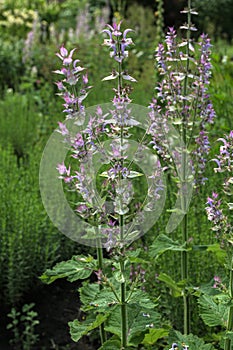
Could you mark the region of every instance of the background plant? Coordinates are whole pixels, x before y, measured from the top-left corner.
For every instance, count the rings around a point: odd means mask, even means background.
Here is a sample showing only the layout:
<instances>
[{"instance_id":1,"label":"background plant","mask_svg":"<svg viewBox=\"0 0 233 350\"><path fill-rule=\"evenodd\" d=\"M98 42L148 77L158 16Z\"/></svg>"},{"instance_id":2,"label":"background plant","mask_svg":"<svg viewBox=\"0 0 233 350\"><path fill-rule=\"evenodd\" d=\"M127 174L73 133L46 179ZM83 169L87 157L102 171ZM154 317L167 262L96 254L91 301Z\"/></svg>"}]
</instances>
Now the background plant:
<instances>
[{"instance_id":1,"label":"background plant","mask_svg":"<svg viewBox=\"0 0 233 350\"><path fill-rule=\"evenodd\" d=\"M214 292L207 294L206 292L199 298L199 302L201 310L201 315L205 323L210 326L222 326L225 330L225 334L221 343L223 350L231 350L233 343L232 339L233 331L233 308L231 303L233 292L233 260L232 237L233 232L232 225L231 211L233 207L231 202L233 193L232 188L233 178L232 180L233 160L233 132L231 131L229 135L226 135L218 140L223 143L220 147L219 154L213 160L216 164L216 168L213 169L217 173L225 173L227 177L224 179L221 198L217 192L213 192L211 197L208 197L206 210L208 219L212 224L212 230L215 234L215 236L219 243L219 249L225 252L226 261L225 265L228 285L226 285L218 275L213 278L215 282L212 288L215 288Z\"/></svg>"},{"instance_id":2,"label":"background plant","mask_svg":"<svg viewBox=\"0 0 233 350\"><path fill-rule=\"evenodd\" d=\"M14 347L14 349L27 350L31 350L32 348L37 342L40 336L37 334L35 329L39 322L37 318L39 314L32 309L36 305L33 303L23 305L22 310L18 311L14 308L12 308L10 313L7 316L13 320L7 325L7 329L12 331L13 337L10 342Z\"/></svg>"}]
</instances>

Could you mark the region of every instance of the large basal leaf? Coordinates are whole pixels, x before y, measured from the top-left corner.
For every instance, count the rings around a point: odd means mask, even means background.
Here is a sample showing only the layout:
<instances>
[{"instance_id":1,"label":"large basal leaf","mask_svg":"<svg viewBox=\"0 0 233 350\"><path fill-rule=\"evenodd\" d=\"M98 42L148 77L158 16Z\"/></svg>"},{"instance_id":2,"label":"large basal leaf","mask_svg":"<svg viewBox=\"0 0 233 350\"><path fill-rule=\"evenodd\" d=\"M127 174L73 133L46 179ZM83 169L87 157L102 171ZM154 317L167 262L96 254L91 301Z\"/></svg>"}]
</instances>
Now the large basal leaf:
<instances>
[{"instance_id":1,"label":"large basal leaf","mask_svg":"<svg viewBox=\"0 0 233 350\"><path fill-rule=\"evenodd\" d=\"M163 273L159 275L158 279L163 282L171 289L171 293L173 297L178 297L182 296L182 290L181 285L185 283L182 282L179 282L179 284L174 281L171 277L166 274Z\"/></svg>"},{"instance_id":2,"label":"large basal leaf","mask_svg":"<svg viewBox=\"0 0 233 350\"><path fill-rule=\"evenodd\" d=\"M137 304L127 304L128 324L128 346L135 346L143 341L145 335L149 330L151 328L155 328L159 326L160 320L160 315L156 311L147 309L142 307ZM111 313L105 324L105 330L121 338L121 309L119 304Z\"/></svg>"},{"instance_id":3,"label":"large basal leaf","mask_svg":"<svg viewBox=\"0 0 233 350\"><path fill-rule=\"evenodd\" d=\"M176 343L180 346L181 350L183 347L180 345L183 343L186 345L188 345L190 350L214 350L212 344L205 344L203 340L192 334L186 335L184 335L177 331L173 330L172 329L169 335L169 344Z\"/></svg>"},{"instance_id":4,"label":"large basal leaf","mask_svg":"<svg viewBox=\"0 0 233 350\"><path fill-rule=\"evenodd\" d=\"M155 302L150 300L149 294L141 290L136 290L128 297L127 302L130 304L137 304L141 307L145 309L154 309L157 304L157 299Z\"/></svg>"},{"instance_id":5,"label":"large basal leaf","mask_svg":"<svg viewBox=\"0 0 233 350\"><path fill-rule=\"evenodd\" d=\"M119 305L112 310L111 314L105 324L105 330L121 338L121 309Z\"/></svg>"},{"instance_id":6,"label":"large basal leaf","mask_svg":"<svg viewBox=\"0 0 233 350\"><path fill-rule=\"evenodd\" d=\"M93 321L88 321L81 322L77 320L70 322L69 323L71 337L73 341L78 342L81 338L82 336L86 335L91 331L98 327L104 322L105 322L109 315L110 314L98 314L95 320Z\"/></svg>"},{"instance_id":7,"label":"large basal leaf","mask_svg":"<svg viewBox=\"0 0 233 350\"><path fill-rule=\"evenodd\" d=\"M227 304L229 302L229 298L227 295L215 296L203 295L199 298L198 302L200 306L200 315L202 318L205 324L211 327L218 326L226 326L228 313L228 309Z\"/></svg>"},{"instance_id":8,"label":"large basal leaf","mask_svg":"<svg viewBox=\"0 0 233 350\"><path fill-rule=\"evenodd\" d=\"M103 309L103 310L110 307L115 305L118 304L118 301L115 295L110 288L104 288L103 290L99 291L99 292L96 296L95 300L93 300L93 304L97 307Z\"/></svg>"},{"instance_id":9,"label":"large basal leaf","mask_svg":"<svg viewBox=\"0 0 233 350\"><path fill-rule=\"evenodd\" d=\"M152 345L156 343L158 339L160 339L164 337L167 337L169 333L169 330L164 328L157 328L159 329L150 328L149 331L145 336L142 343L146 345Z\"/></svg>"},{"instance_id":10,"label":"large basal leaf","mask_svg":"<svg viewBox=\"0 0 233 350\"><path fill-rule=\"evenodd\" d=\"M159 313L153 310L144 309L135 304L136 305L132 305L129 311L132 315L132 310L135 310L136 314L134 317L130 317L129 322L129 327L128 332L129 334L128 339L129 345L137 345L140 339L140 343L142 343L144 339L145 335L149 330L158 328L160 324L160 317Z\"/></svg>"},{"instance_id":11,"label":"large basal leaf","mask_svg":"<svg viewBox=\"0 0 233 350\"><path fill-rule=\"evenodd\" d=\"M96 297L100 290L99 286L96 282L96 284L92 283L92 284L84 282L82 287L80 288L79 289L80 300L82 304L82 310L86 311L93 308L93 302L95 301Z\"/></svg>"},{"instance_id":12,"label":"large basal leaf","mask_svg":"<svg viewBox=\"0 0 233 350\"><path fill-rule=\"evenodd\" d=\"M46 270L44 274L40 278L43 282L49 284L53 282L57 279L63 278L67 278L68 281L73 282L80 279L84 279L88 278L96 267L96 260L92 259L94 258L90 256L79 255L81 256L74 256L71 260L65 261L58 263L51 269Z\"/></svg>"},{"instance_id":13,"label":"large basal leaf","mask_svg":"<svg viewBox=\"0 0 233 350\"><path fill-rule=\"evenodd\" d=\"M155 240L150 248L149 252L150 256L156 259L162 254L167 251L185 251L186 249L185 247L178 242L173 240L167 236L163 234L160 234Z\"/></svg>"},{"instance_id":14,"label":"large basal leaf","mask_svg":"<svg viewBox=\"0 0 233 350\"><path fill-rule=\"evenodd\" d=\"M95 284L89 284L87 283L82 286L79 290L80 294L80 299L83 305L82 308L83 311L87 311L94 308L96 311L101 312L108 310L119 303L115 295L110 288L105 287L104 289L100 289L100 287L97 283Z\"/></svg>"}]
</instances>

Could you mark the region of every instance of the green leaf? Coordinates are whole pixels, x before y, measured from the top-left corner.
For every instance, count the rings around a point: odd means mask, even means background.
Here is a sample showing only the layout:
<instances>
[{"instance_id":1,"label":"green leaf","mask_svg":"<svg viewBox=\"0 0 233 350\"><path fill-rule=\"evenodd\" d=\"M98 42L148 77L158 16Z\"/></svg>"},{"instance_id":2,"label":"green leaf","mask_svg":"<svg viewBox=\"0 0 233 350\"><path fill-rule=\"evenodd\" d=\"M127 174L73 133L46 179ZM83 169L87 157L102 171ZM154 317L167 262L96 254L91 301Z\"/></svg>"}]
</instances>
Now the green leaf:
<instances>
[{"instance_id":1,"label":"green leaf","mask_svg":"<svg viewBox=\"0 0 233 350\"><path fill-rule=\"evenodd\" d=\"M233 203L227 203L227 204L229 208L229 210L233 210Z\"/></svg>"},{"instance_id":2,"label":"green leaf","mask_svg":"<svg viewBox=\"0 0 233 350\"><path fill-rule=\"evenodd\" d=\"M121 338L121 309L119 305L112 310L112 311L108 319L105 324L105 330Z\"/></svg>"},{"instance_id":3,"label":"green leaf","mask_svg":"<svg viewBox=\"0 0 233 350\"><path fill-rule=\"evenodd\" d=\"M138 173L140 172L130 170L130 172L128 176L127 174L127 178L134 178L139 177L145 175L142 173Z\"/></svg>"},{"instance_id":4,"label":"green leaf","mask_svg":"<svg viewBox=\"0 0 233 350\"><path fill-rule=\"evenodd\" d=\"M167 251L184 251L187 249L183 246L185 245L180 245L180 243L176 241L174 241L170 238L167 236L163 234L160 234L155 240L150 248L149 254L154 258L155 257L156 259L162 254Z\"/></svg>"},{"instance_id":5,"label":"green leaf","mask_svg":"<svg viewBox=\"0 0 233 350\"><path fill-rule=\"evenodd\" d=\"M100 290L99 286L96 282L96 284L92 283L93 284L87 283L83 283L83 285L80 289L79 287L80 299L80 300L82 304L82 310L86 311L91 309L93 308L92 303L96 298L96 297Z\"/></svg>"},{"instance_id":6,"label":"green leaf","mask_svg":"<svg viewBox=\"0 0 233 350\"><path fill-rule=\"evenodd\" d=\"M125 277L124 274L120 271L115 271L114 270L113 275L117 282L122 283L126 282L125 281Z\"/></svg>"},{"instance_id":7,"label":"green leaf","mask_svg":"<svg viewBox=\"0 0 233 350\"><path fill-rule=\"evenodd\" d=\"M149 333L145 335L145 336L142 343L146 345L152 345L156 343L158 339L168 336L170 330L162 328L156 329L150 328L149 331Z\"/></svg>"},{"instance_id":8,"label":"green leaf","mask_svg":"<svg viewBox=\"0 0 233 350\"><path fill-rule=\"evenodd\" d=\"M177 331L173 330L171 330L169 336L169 343L171 344L175 342L179 345L182 350L181 344L183 343L186 345L188 345L190 350L213 350L213 348L212 344L207 343L206 345L203 340L192 334L186 335L184 335Z\"/></svg>"},{"instance_id":9,"label":"green leaf","mask_svg":"<svg viewBox=\"0 0 233 350\"><path fill-rule=\"evenodd\" d=\"M120 340L117 339L113 340L115 339L111 339L107 341L97 350L119 350L121 348L121 344Z\"/></svg>"},{"instance_id":10,"label":"green leaf","mask_svg":"<svg viewBox=\"0 0 233 350\"><path fill-rule=\"evenodd\" d=\"M233 332L231 331L227 331L225 335L226 338L230 339L233 344Z\"/></svg>"},{"instance_id":11,"label":"green leaf","mask_svg":"<svg viewBox=\"0 0 233 350\"><path fill-rule=\"evenodd\" d=\"M109 307L110 306L118 304L118 300L117 300L115 295L110 288L104 288L103 290L99 291L99 292L96 296L95 300L93 300L93 305L94 305L98 308L104 309L108 309Z\"/></svg>"},{"instance_id":12,"label":"green leaf","mask_svg":"<svg viewBox=\"0 0 233 350\"><path fill-rule=\"evenodd\" d=\"M136 304L138 305L144 309L154 309L157 304L150 299L149 294L141 290L136 290L130 295L129 299L127 299L128 304Z\"/></svg>"},{"instance_id":13,"label":"green leaf","mask_svg":"<svg viewBox=\"0 0 233 350\"><path fill-rule=\"evenodd\" d=\"M207 250L209 252L210 252L214 253L217 259L220 264L224 264L226 259L227 253L222 249L221 248L219 243L215 243L217 244L210 245Z\"/></svg>"},{"instance_id":14,"label":"green leaf","mask_svg":"<svg viewBox=\"0 0 233 350\"><path fill-rule=\"evenodd\" d=\"M138 342L142 343L146 333L151 329L156 329L154 328L159 327L160 321L160 317L159 313L153 310L143 309L143 307L139 307L138 305L132 305L129 310L130 310L131 316L129 320L129 326L128 331L130 335L129 335L128 339L129 345L133 345L137 346Z\"/></svg>"},{"instance_id":15,"label":"green leaf","mask_svg":"<svg viewBox=\"0 0 233 350\"><path fill-rule=\"evenodd\" d=\"M181 289L180 284L184 282L180 282L179 281L179 286L171 277L164 273L163 273L159 275L158 279L163 282L171 289L172 295L174 297L178 297L182 296L182 287Z\"/></svg>"},{"instance_id":16,"label":"green leaf","mask_svg":"<svg viewBox=\"0 0 233 350\"><path fill-rule=\"evenodd\" d=\"M107 314L98 314L95 320L93 321L88 320L85 322L81 322L77 320L70 322L69 323L71 337L73 341L78 342L82 336L86 335L91 331L98 327L104 322L105 322L109 315L109 314L105 313Z\"/></svg>"},{"instance_id":17,"label":"green leaf","mask_svg":"<svg viewBox=\"0 0 233 350\"><path fill-rule=\"evenodd\" d=\"M218 326L223 326L225 327L227 322L228 308L226 305L229 301L229 297L226 295L221 295L221 297L215 296L203 295L199 298L198 302L200 306L200 315L203 320L205 324L211 327Z\"/></svg>"},{"instance_id":18,"label":"green leaf","mask_svg":"<svg viewBox=\"0 0 233 350\"><path fill-rule=\"evenodd\" d=\"M96 261L90 256L87 257L83 255L78 256L74 256L71 260L65 261L58 263L51 269L46 270L44 274L40 278L44 283L49 284L53 282L57 279L63 278L67 278L68 281L73 282L80 279L84 279L88 278L96 267Z\"/></svg>"},{"instance_id":19,"label":"green leaf","mask_svg":"<svg viewBox=\"0 0 233 350\"><path fill-rule=\"evenodd\" d=\"M134 250L130 250L126 251L126 256L129 258L137 258L140 254L142 250L141 248L138 248Z\"/></svg>"},{"instance_id":20,"label":"green leaf","mask_svg":"<svg viewBox=\"0 0 233 350\"><path fill-rule=\"evenodd\" d=\"M147 309L137 304L127 304L128 314L128 341L129 345L138 345L144 338L145 333L151 328L159 326L160 319L160 315L156 311ZM106 322L105 326L105 330L121 338L121 309L120 304L114 308Z\"/></svg>"}]
</instances>

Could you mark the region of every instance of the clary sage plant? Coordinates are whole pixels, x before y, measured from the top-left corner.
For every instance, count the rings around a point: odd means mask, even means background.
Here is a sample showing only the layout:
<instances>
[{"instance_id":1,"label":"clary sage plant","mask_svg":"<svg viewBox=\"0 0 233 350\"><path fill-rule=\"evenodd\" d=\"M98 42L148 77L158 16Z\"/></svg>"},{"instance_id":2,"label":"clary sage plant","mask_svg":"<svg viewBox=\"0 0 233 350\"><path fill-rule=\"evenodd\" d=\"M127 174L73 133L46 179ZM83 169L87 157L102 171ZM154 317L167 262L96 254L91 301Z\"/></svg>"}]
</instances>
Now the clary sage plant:
<instances>
[{"instance_id":1,"label":"clary sage plant","mask_svg":"<svg viewBox=\"0 0 233 350\"><path fill-rule=\"evenodd\" d=\"M114 23L102 31L105 36L103 45L108 48L115 67L102 81L114 81L112 106L95 106L88 115L84 102L91 88L86 70L75 57L76 49L68 51L63 44L57 54L62 63L61 69L55 71L61 78L56 84L60 95L64 101L65 122L59 122L58 131L67 150L67 156L64 162L57 164L58 176L68 191L75 194L75 202L71 204L78 217L90 225L81 234L82 240L96 247L96 255L79 255L66 262L60 262L52 269L45 272L41 278L46 283L50 283L59 278L66 278L71 282L84 279L79 294L85 316L82 320L75 320L69 323L71 336L75 342L95 329L99 329L100 339L99 349L105 350L128 349L142 347L150 349L160 339L168 336L170 328L156 310L157 300L153 300L143 287L144 277L139 274L132 277L132 271L136 271L139 264L150 266L150 261L168 250L181 252L181 272L182 288L171 281L168 275L164 274L161 280L178 290L183 298L184 312L184 337L178 332L172 332L172 349L188 349L189 344L193 349L211 350L211 346L194 336L187 336L190 330L188 254L188 242L187 215L191 192L193 187L197 188L206 181L204 171L210 146L208 139L208 124L212 124L215 114L208 93L208 86L211 73L210 54L211 43L204 33L196 44L190 33L197 30L191 22L191 17L197 14L188 0L188 7L183 11L187 16L187 23L180 27L185 33L183 40L178 40L175 28L169 28L164 44L159 44L155 57L157 62L161 78L156 88L156 96L147 108L147 119L144 126L144 132L139 131L140 122L136 116L130 96L132 89L130 84L137 82L129 73L125 63L134 40L128 36L132 29L122 30L122 23ZM130 249L131 243L140 237L151 216L155 215L164 198L165 188L162 174L168 169L175 178L178 185L177 203L167 227L168 233L175 229L180 222L182 226L182 242L178 243L165 235L158 235L150 249L148 259L142 259L140 255L143 248ZM145 178L142 168L146 157L148 144L154 151L149 158L151 171L145 182ZM173 127L178 133L171 141L171 131ZM146 193L140 193L139 188L146 188ZM137 145L132 141L137 134ZM94 282L90 283L88 279L91 275ZM176 138L183 141L176 144Z\"/></svg>"}]
</instances>

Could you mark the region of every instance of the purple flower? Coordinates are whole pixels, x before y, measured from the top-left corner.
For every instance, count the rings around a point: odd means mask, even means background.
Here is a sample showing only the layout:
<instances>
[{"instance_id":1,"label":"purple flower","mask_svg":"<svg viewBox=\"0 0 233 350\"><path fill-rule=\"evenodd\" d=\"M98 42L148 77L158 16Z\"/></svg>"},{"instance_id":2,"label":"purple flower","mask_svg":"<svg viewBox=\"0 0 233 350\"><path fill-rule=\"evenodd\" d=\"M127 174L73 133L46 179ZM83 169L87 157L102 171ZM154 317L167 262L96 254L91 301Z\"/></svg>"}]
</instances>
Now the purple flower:
<instances>
[{"instance_id":1,"label":"purple flower","mask_svg":"<svg viewBox=\"0 0 233 350\"><path fill-rule=\"evenodd\" d=\"M88 75L86 74L82 76L82 77L84 84L88 84Z\"/></svg>"},{"instance_id":2,"label":"purple flower","mask_svg":"<svg viewBox=\"0 0 233 350\"><path fill-rule=\"evenodd\" d=\"M63 135L63 136L68 135L69 135L69 132L65 124L64 124L60 122L58 122L59 126L59 129L61 129L57 131Z\"/></svg>"},{"instance_id":3,"label":"purple flower","mask_svg":"<svg viewBox=\"0 0 233 350\"><path fill-rule=\"evenodd\" d=\"M81 204L77 206L76 211L81 214L86 213L88 209L87 205L84 203L85 204Z\"/></svg>"},{"instance_id":4,"label":"purple flower","mask_svg":"<svg viewBox=\"0 0 233 350\"><path fill-rule=\"evenodd\" d=\"M121 21L119 24L113 23L113 26L109 25L106 26L110 29L104 29L102 32L107 34L109 37L109 39L104 39L104 45L108 46L109 47L111 51L110 53L110 57L114 58L117 62L122 63L123 60L128 57L128 51L125 49L129 46L133 44L133 42L131 38L126 38L127 34L131 31L134 31L131 29L126 29L123 33L120 31L121 23ZM110 80L108 79L104 78L106 79L104 80Z\"/></svg>"},{"instance_id":5,"label":"purple flower","mask_svg":"<svg viewBox=\"0 0 233 350\"><path fill-rule=\"evenodd\" d=\"M68 66L72 63L73 59L72 58L73 54L76 49L77 48L72 49L69 54L68 51L64 46L63 44L60 48L60 52L55 54L63 61L63 65Z\"/></svg>"},{"instance_id":6,"label":"purple flower","mask_svg":"<svg viewBox=\"0 0 233 350\"><path fill-rule=\"evenodd\" d=\"M222 282L221 278L218 276L214 276L214 283L213 288L219 288L221 286Z\"/></svg>"},{"instance_id":7,"label":"purple flower","mask_svg":"<svg viewBox=\"0 0 233 350\"><path fill-rule=\"evenodd\" d=\"M63 179L65 182L69 182L73 179L70 176L70 172L71 170L70 165L68 169L66 167L63 162L62 164L58 164L56 169L57 169L59 173L62 176L59 176L59 179Z\"/></svg>"},{"instance_id":8,"label":"purple flower","mask_svg":"<svg viewBox=\"0 0 233 350\"><path fill-rule=\"evenodd\" d=\"M219 196L217 193L213 192L212 197L208 197L207 202L206 212L207 214L208 220L212 222L212 230L216 233L216 237L219 237L229 233L230 227L228 223L228 219L223 213L223 211L221 207L222 205L222 201L217 197Z\"/></svg>"}]
</instances>

